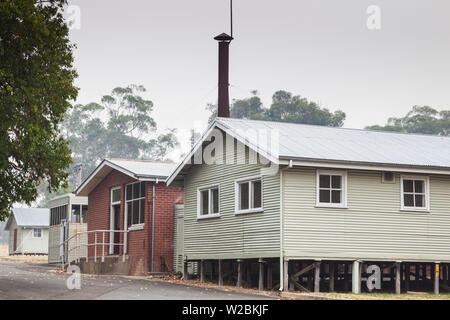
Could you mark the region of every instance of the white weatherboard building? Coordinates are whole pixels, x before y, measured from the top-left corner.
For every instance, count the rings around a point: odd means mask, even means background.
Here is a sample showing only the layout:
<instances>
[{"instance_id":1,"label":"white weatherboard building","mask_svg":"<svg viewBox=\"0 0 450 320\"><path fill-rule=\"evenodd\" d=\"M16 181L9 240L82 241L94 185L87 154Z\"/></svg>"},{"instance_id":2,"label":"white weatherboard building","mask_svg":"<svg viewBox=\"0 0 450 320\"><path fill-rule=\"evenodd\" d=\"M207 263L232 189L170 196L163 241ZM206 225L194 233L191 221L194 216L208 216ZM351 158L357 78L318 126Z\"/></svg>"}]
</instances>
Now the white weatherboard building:
<instances>
[{"instance_id":1,"label":"white weatherboard building","mask_svg":"<svg viewBox=\"0 0 450 320\"><path fill-rule=\"evenodd\" d=\"M68 250L68 247L76 245L73 241L77 241L82 238L76 238L66 246L61 246L62 243L72 237L79 232L87 232L88 198L84 197L75 196L75 194L69 193L54 198L49 201L49 205L50 209L48 246L49 250L48 259L48 263L60 263L63 256L65 260L73 258L66 255L73 255L86 256L86 248L84 247L76 251ZM64 253L63 248L65 248L65 255Z\"/></svg>"},{"instance_id":2,"label":"white weatherboard building","mask_svg":"<svg viewBox=\"0 0 450 320\"><path fill-rule=\"evenodd\" d=\"M43 208L13 208L5 226L5 230L9 231L9 255L44 255L48 254L48 239L49 217L49 209Z\"/></svg>"}]
</instances>

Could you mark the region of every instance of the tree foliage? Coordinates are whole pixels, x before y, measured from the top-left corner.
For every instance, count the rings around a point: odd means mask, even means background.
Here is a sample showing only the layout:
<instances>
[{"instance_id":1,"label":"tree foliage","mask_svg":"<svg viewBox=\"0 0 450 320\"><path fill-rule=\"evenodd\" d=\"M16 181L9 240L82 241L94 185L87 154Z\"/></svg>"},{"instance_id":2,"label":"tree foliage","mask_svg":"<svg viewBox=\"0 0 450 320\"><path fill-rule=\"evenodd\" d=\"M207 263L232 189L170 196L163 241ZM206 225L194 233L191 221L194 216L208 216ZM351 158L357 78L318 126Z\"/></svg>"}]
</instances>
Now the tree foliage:
<instances>
[{"instance_id":1,"label":"tree foliage","mask_svg":"<svg viewBox=\"0 0 450 320\"><path fill-rule=\"evenodd\" d=\"M16 202L24 202L29 204L37 198L37 186L45 182L50 190L56 190L62 186L66 186L67 170L71 160L68 142L61 136L58 127L70 105L70 100L76 99L77 89L72 85L76 74L72 66L73 62L72 50L74 46L69 42L68 29L62 14L66 0L54 0L42 1L30 0L24 1L2 0L0 4L0 219L4 219L9 214L11 206Z\"/></svg>"},{"instance_id":2,"label":"tree foliage","mask_svg":"<svg viewBox=\"0 0 450 320\"><path fill-rule=\"evenodd\" d=\"M307 99L283 90L274 93L272 97L272 105L268 108L264 107L258 95L257 91L252 91L252 96L248 98L238 100L234 100L230 108L230 117L233 118L274 121L329 126L339 127L343 125L346 115L344 112L339 110L332 114L327 108L322 108L314 102L308 101ZM211 113L209 120L210 124L217 115L217 105L210 104L206 107Z\"/></svg>"},{"instance_id":3,"label":"tree foliage","mask_svg":"<svg viewBox=\"0 0 450 320\"><path fill-rule=\"evenodd\" d=\"M75 105L67 114L61 128L65 137L69 140L74 163L83 163L83 180L92 172L102 159L108 158L143 159L163 160L169 151L175 148L178 144L174 129L168 129L165 133L158 134L156 121L151 116L153 109L153 102L142 97L146 90L143 86L131 85L124 88L118 87L112 90L111 94L103 96L100 103L90 103L86 105Z\"/></svg>"},{"instance_id":4,"label":"tree foliage","mask_svg":"<svg viewBox=\"0 0 450 320\"><path fill-rule=\"evenodd\" d=\"M410 133L414 133L431 134L445 136L450 135L450 110L438 111L435 109L428 106L414 106L404 117L396 118L389 118L385 126L375 125L366 127L366 129L372 130L391 131Z\"/></svg>"}]
</instances>

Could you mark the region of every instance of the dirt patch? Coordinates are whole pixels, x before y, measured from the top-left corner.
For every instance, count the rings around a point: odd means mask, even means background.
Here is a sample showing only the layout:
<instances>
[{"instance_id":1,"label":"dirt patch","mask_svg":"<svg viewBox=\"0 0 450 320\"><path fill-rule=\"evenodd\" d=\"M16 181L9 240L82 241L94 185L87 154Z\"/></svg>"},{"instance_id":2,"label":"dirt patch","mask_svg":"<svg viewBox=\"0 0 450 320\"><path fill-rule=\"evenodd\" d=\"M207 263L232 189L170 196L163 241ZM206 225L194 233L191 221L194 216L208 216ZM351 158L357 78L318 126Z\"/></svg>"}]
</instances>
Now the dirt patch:
<instances>
[{"instance_id":1,"label":"dirt patch","mask_svg":"<svg viewBox=\"0 0 450 320\"><path fill-rule=\"evenodd\" d=\"M316 293L288 292L281 293L275 290L271 291L259 291L255 289L243 288L238 288L234 286L219 286L217 283L207 282L202 283L198 280L182 280L175 276L167 276L163 277L146 277L146 279L158 281L162 281L190 286L215 289L227 292L233 292L257 295L268 296L276 299L291 300L450 300L450 294L445 294L435 295L431 293L421 292L410 292L399 295L388 293L363 293L361 294L328 292Z\"/></svg>"},{"instance_id":2,"label":"dirt patch","mask_svg":"<svg viewBox=\"0 0 450 320\"><path fill-rule=\"evenodd\" d=\"M322 296L338 299L355 300L450 300L450 294L443 294L435 295L431 293L419 292L411 292L405 293L398 295L390 293L363 293L359 294L347 293L331 293L318 293Z\"/></svg>"},{"instance_id":3,"label":"dirt patch","mask_svg":"<svg viewBox=\"0 0 450 320\"><path fill-rule=\"evenodd\" d=\"M272 297L276 299L283 299L283 298L278 291L261 291L254 289L244 288L240 288L233 286L229 286L225 285L221 286L215 283L207 282L202 283L198 280L181 280L174 276L164 276L166 277L156 278L146 277L150 280L163 281L171 283L180 284L188 286L192 286L204 288L216 289L221 291L230 292L242 293L256 295L260 295L265 296Z\"/></svg>"},{"instance_id":4,"label":"dirt patch","mask_svg":"<svg viewBox=\"0 0 450 320\"><path fill-rule=\"evenodd\" d=\"M8 244L0 244L0 257L8 256L9 252L8 253L9 248Z\"/></svg>"},{"instance_id":5,"label":"dirt patch","mask_svg":"<svg viewBox=\"0 0 450 320\"><path fill-rule=\"evenodd\" d=\"M1 260L18 262L31 263L48 263L48 256L44 255L37 256L31 255L23 255L9 256L8 247L9 247L6 243L6 245L2 244L1 246L0 244L0 258Z\"/></svg>"}]
</instances>

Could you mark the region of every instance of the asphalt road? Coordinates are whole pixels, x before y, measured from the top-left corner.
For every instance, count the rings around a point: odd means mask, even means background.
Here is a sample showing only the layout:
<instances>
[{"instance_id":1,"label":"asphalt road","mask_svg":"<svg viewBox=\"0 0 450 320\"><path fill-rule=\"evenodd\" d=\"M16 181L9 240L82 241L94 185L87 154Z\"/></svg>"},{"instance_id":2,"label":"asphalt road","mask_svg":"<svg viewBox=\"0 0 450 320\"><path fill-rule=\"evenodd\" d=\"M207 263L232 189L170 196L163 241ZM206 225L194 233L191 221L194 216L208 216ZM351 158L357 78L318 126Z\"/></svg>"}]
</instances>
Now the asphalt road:
<instances>
[{"instance_id":1,"label":"asphalt road","mask_svg":"<svg viewBox=\"0 0 450 320\"><path fill-rule=\"evenodd\" d=\"M0 260L0 299L6 300L17 299L57 300L64 299L84 299L91 300L95 299L104 300L114 299L127 300L181 300L186 299L195 300L199 299L218 300L255 300L270 299L270 297L223 291L206 288L193 287L160 281L148 280L142 278L113 276L99 276L81 275L81 289L68 289L67 282L69 275L56 272L55 267L46 265L5 261Z\"/></svg>"}]
</instances>

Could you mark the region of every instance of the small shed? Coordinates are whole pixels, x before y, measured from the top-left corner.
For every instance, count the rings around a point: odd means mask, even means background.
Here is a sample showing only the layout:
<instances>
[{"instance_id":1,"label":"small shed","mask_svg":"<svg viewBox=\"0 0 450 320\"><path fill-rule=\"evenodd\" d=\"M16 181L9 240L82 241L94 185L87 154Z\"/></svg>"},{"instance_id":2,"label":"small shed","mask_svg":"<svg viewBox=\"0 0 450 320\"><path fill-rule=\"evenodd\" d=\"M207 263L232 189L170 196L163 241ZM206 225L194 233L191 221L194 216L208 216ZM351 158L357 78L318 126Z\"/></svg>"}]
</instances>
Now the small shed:
<instances>
[{"instance_id":1,"label":"small shed","mask_svg":"<svg viewBox=\"0 0 450 320\"><path fill-rule=\"evenodd\" d=\"M49 209L45 208L13 208L5 226L5 230L9 231L9 255L48 255L48 239L49 217Z\"/></svg>"}]
</instances>

